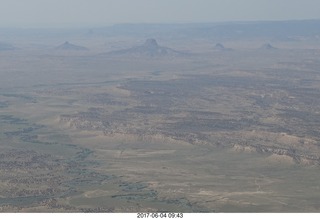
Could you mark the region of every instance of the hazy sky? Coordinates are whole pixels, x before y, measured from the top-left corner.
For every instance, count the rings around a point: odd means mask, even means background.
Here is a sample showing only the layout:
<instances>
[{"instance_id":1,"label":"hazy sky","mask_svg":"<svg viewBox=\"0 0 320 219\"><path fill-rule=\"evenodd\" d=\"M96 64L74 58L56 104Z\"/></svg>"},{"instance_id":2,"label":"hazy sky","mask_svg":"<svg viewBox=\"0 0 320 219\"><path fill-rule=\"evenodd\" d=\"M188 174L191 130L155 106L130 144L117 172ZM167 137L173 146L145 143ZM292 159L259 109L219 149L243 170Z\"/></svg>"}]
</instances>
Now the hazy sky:
<instances>
[{"instance_id":1,"label":"hazy sky","mask_svg":"<svg viewBox=\"0 0 320 219\"><path fill-rule=\"evenodd\" d=\"M20 27L45 26L69 26L94 25L96 26L117 23L165 23L174 22L179 23L202 22L237 21L260 20L279 20L302 19L320 19L320 0L0 0L0 27L16 26Z\"/></svg>"}]
</instances>

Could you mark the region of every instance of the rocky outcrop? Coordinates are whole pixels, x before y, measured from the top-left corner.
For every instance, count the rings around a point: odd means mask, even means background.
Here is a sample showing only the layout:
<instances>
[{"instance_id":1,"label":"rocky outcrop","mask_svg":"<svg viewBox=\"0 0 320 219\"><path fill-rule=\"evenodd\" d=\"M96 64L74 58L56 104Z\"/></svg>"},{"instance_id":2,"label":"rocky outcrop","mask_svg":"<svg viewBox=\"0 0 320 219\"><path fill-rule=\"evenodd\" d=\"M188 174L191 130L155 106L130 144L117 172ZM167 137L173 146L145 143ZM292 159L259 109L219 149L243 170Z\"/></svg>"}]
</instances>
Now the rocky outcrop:
<instances>
[{"instance_id":1,"label":"rocky outcrop","mask_svg":"<svg viewBox=\"0 0 320 219\"><path fill-rule=\"evenodd\" d=\"M101 121L87 119L85 115L80 116L66 115L61 115L60 118L60 122L68 123L69 127L74 128L81 130L103 130L105 127Z\"/></svg>"},{"instance_id":2,"label":"rocky outcrop","mask_svg":"<svg viewBox=\"0 0 320 219\"><path fill-rule=\"evenodd\" d=\"M161 129L152 129L145 127L133 124L133 123L121 121L108 120L105 118L103 119L96 115L88 113L80 113L76 115L60 115L60 122L65 124L71 128L86 131L100 131L105 136L115 138L132 139L149 142L155 141L168 142L182 142L191 144L196 145L207 145L208 142L203 134L197 133L175 132L171 132Z\"/></svg>"},{"instance_id":3,"label":"rocky outcrop","mask_svg":"<svg viewBox=\"0 0 320 219\"><path fill-rule=\"evenodd\" d=\"M260 50L275 50L278 48L273 47L271 44L267 43L265 44L263 44L260 48Z\"/></svg>"},{"instance_id":4,"label":"rocky outcrop","mask_svg":"<svg viewBox=\"0 0 320 219\"><path fill-rule=\"evenodd\" d=\"M216 51L232 51L232 49L228 48L226 48L223 44L219 43L218 43L214 46L213 50Z\"/></svg>"},{"instance_id":5,"label":"rocky outcrop","mask_svg":"<svg viewBox=\"0 0 320 219\"><path fill-rule=\"evenodd\" d=\"M184 53L177 51L167 47L159 46L156 40L154 39L147 39L144 44L127 49L114 51L107 53L109 55L125 55L143 57L159 57L170 56L183 55Z\"/></svg>"},{"instance_id":6,"label":"rocky outcrop","mask_svg":"<svg viewBox=\"0 0 320 219\"><path fill-rule=\"evenodd\" d=\"M60 45L55 48L57 50L72 51L86 51L89 50L85 47L80 46L72 44L67 41L66 42Z\"/></svg>"},{"instance_id":7,"label":"rocky outcrop","mask_svg":"<svg viewBox=\"0 0 320 219\"><path fill-rule=\"evenodd\" d=\"M304 153L304 152L289 148L284 148L267 146L261 145L252 145L248 146L248 145L243 146L236 143L232 149L232 150L238 152L256 152L266 154L275 155L279 155L277 156L279 159L279 156L290 158L296 163L306 165L320 165L320 157L316 155Z\"/></svg>"}]
</instances>

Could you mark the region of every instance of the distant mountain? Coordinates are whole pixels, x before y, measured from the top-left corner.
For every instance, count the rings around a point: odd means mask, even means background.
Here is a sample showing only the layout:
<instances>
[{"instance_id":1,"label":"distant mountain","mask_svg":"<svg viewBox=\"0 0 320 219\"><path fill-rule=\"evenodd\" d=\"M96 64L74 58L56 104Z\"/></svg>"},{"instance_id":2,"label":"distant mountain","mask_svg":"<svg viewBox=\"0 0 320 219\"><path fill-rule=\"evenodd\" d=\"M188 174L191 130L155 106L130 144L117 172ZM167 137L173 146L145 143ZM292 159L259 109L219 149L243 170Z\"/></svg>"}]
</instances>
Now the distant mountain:
<instances>
[{"instance_id":1,"label":"distant mountain","mask_svg":"<svg viewBox=\"0 0 320 219\"><path fill-rule=\"evenodd\" d=\"M0 42L0 51L15 50L15 47L12 45L8 43Z\"/></svg>"},{"instance_id":2,"label":"distant mountain","mask_svg":"<svg viewBox=\"0 0 320 219\"><path fill-rule=\"evenodd\" d=\"M61 50L76 51L84 51L89 50L85 47L84 47L72 44L67 41L66 42L60 45L55 48L57 50Z\"/></svg>"},{"instance_id":3,"label":"distant mountain","mask_svg":"<svg viewBox=\"0 0 320 219\"><path fill-rule=\"evenodd\" d=\"M224 45L220 43L217 43L213 49L216 51L232 51L232 49L224 47Z\"/></svg>"},{"instance_id":4,"label":"distant mountain","mask_svg":"<svg viewBox=\"0 0 320 219\"><path fill-rule=\"evenodd\" d=\"M275 50L278 48L273 47L271 44L267 43L265 44L263 44L260 48L260 50Z\"/></svg>"},{"instance_id":5,"label":"distant mountain","mask_svg":"<svg viewBox=\"0 0 320 219\"><path fill-rule=\"evenodd\" d=\"M166 56L183 55L184 53L177 51L167 47L159 46L156 40L154 39L147 39L144 44L127 49L113 51L106 54L113 55L124 55L137 56L156 57Z\"/></svg>"},{"instance_id":6,"label":"distant mountain","mask_svg":"<svg viewBox=\"0 0 320 219\"><path fill-rule=\"evenodd\" d=\"M254 38L258 37L275 39L273 38L290 38L299 40L299 39L307 37L316 37L320 35L320 19L316 20L303 20L281 21L265 21L235 22L200 23L186 24L118 24L102 28L91 29L90 34L100 36L110 36L115 37L124 36L143 37L155 35L164 39L169 38L197 38L197 37L209 39L214 39L218 40L223 39L233 39Z\"/></svg>"}]
</instances>

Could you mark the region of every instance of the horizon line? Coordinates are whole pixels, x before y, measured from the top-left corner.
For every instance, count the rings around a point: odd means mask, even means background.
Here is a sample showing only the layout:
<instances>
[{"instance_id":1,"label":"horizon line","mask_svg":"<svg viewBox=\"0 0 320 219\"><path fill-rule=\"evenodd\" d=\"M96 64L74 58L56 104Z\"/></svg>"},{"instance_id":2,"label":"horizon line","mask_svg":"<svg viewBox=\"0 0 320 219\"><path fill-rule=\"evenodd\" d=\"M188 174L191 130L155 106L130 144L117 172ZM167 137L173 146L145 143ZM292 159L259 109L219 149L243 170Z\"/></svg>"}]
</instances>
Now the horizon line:
<instances>
[{"instance_id":1,"label":"horizon line","mask_svg":"<svg viewBox=\"0 0 320 219\"><path fill-rule=\"evenodd\" d=\"M257 23L280 22L297 22L306 21L304 22L311 21L320 21L320 18L316 18L312 19L308 18L309 19L294 19L272 20L241 20L219 21L213 21L181 22L175 21L177 22L121 22L98 24L99 23L83 24L78 23L70 24L72 23L60 24L33 24L19 25L15 24L9 25L0 25L0 29L72 29L93 28L97 28L112 27L118 25L190 25L213 24L244 24Z\"/></svg>"}]
</instances>

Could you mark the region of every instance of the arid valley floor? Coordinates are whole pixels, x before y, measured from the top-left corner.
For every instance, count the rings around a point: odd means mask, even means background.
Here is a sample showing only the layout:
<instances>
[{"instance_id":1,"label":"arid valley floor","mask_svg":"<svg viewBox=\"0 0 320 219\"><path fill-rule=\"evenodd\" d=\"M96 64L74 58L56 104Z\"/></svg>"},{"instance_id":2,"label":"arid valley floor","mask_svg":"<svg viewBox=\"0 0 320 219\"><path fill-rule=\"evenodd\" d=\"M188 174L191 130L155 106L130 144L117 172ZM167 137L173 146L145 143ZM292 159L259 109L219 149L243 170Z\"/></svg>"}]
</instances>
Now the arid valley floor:
<instances>
[{"instance_id":1,"label":"arid valley floor","mask_svg":"<svg viewBox=\"0 0 320 219\"><path fill-rule=\"evenodd\" d=\"M320 36L305 36L282 39L265 36L234 38L183 37L176 33L172 38L152 32L144 36L123 36L95 35L91 32L82 35L77 32L73 35L48 33L49 37L43 37L39 34L23 37L3 36L4 40L13 39L15 49L2 49L0 53L0 212L272 212L320 212Z\"/></svg>"}]
</instances>

